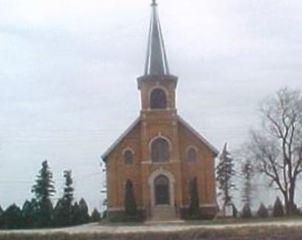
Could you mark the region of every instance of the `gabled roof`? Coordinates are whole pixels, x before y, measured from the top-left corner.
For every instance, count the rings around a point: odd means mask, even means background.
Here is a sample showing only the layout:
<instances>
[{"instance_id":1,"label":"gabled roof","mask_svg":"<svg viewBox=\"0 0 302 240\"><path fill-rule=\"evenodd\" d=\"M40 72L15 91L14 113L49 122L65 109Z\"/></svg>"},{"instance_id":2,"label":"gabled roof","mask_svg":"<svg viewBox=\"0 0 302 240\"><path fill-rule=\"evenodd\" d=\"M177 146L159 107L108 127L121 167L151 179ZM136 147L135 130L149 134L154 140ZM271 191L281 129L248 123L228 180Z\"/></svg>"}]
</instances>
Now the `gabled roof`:
<instances>
[{"instance_id":1,"label":"gabled roof","mask_svg":"<svg viewBox=\"0 0 302 240\"><path fill-rule=\"evenodd\" d=\"M140 121L140 117L138 117L122 134L106 151L101 157L103 160L104 161L106 161L106 159L108 156L122 140L137 126Z\"/></svg>"},{"instance_id":2,"label":"gabled roof","mask_svg":"<svg viewBox=\"0 0 302 240\"><path fill-rule=\"evenodd\" d=\"M200 134L191 126L183 119L179 116L178 115L178 119L181 124L182 124L192 133L201 141L217 156L219 153L219 151L211 144Z\"/></svg>"},{"instance_id":3,"label":"gabled roof","mask_svg":"<svg viewBox=\"0 0 302 240\"><path fill-rule=\"evenodd\" d=\"M111 145L101 157L104 160L102 161L106 161L106 159L108 156L117 146L134 128L138 125L141 119L142 118L138 117L115 142ZM202 142L217 156L219 153L219 151L212 145L201 135L192 127L184 120L179 116L178 115L178 120L180 124L181 124L186 128L193 134Z\"/></svg>"}]
</instances>

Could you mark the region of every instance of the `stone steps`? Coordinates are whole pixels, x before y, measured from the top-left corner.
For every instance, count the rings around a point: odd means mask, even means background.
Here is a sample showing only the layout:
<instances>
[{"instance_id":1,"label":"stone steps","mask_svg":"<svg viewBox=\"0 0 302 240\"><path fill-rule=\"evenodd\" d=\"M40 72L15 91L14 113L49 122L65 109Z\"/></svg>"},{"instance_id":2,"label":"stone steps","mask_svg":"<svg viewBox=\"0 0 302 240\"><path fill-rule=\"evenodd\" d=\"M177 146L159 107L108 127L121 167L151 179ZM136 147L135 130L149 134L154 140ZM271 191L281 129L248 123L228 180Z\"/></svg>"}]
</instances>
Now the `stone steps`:
<instances>
[{"instance_id":1,"label":"stone steps","mask_svg":"<svg viewBox=\"0 0 302 240\"><path fill-rule=\"evenodd\" d=\"M170 206L157 206L153 208L151 221L169 221L176 220L177 218L176 213L174 207Z\"/></svg>"}]
</instances>

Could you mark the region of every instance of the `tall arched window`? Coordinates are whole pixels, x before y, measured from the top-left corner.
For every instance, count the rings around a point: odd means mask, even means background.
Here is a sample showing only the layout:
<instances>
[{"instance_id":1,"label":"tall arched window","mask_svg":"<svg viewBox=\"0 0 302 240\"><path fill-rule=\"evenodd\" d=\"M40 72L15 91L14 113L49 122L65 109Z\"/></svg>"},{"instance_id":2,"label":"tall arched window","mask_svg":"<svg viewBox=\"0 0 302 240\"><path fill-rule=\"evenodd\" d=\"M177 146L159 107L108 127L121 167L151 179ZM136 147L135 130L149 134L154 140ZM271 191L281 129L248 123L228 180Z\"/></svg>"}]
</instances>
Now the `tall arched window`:
<instances>
[{"instance_id":1,"label":"tall arched window","mask_svg":"<svg viewBox=\"0 0 302 240\"><path fill-rule=\"evenodd\" d=\"M189 162L195 162L197 158L197 153L195 148L191 147L187 150L186 160Z\"/></svg>"},{"instance_id":2,"label":"tall arched window","mask_svg":"<svg viewBox=\"0 0 302 240\"><path fill-rule=\"evenodd\" d=\"M155 88L151 93L150 98L150 108L153 109L165 109L167 106L167 100L165 91L159 88Z\"/></svg>"},{"instance_id":3,"label":"tall arched window","mask_svg":"<svg viewBox=\"0 0 302 240\"><path fill-rule=\"evenodd\" d=\"M127 164L132 164L133 162L133 152L130 150L125 150L123 154L124 159L124 163Z\"/></svg>"},{"instance_id":4,"label":"tall arched window","mask_svg":"<svg viewBox=\"0 0 302 240\"><path fill-rule=\"evenodd\" d=\"M160 138L158 138L154 140L151 145L151 156L152 162L165 162L169 161L169 144L166 139Z\"/></svg>"}]
</instances>

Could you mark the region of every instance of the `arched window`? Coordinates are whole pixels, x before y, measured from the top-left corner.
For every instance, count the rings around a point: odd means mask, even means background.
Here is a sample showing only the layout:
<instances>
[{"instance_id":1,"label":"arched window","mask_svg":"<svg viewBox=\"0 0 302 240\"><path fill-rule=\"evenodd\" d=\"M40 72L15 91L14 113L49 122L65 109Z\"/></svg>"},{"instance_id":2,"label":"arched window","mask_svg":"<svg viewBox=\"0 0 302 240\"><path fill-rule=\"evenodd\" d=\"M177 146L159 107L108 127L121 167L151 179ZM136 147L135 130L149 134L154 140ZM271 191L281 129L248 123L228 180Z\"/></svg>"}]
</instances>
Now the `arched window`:
<instances>
[{"instance_id":1,"label":"arched window","mask_svg":"<svg viewBox=\"0 0 302 240\"><path fill-rule=\"evenodd\" d=\"M151 92L150 99L150 108L153 109L165 109L167 107L167 103L166 94L164 90L157 88Z\"/></svg>"},{"instance_id":2,"label":"arched window","mask_svg":"<svg viewBox=\"0 0 302 240\"><path fill-rule=\"evenodd\" d=\"M158 138L154 140L151 145L151 156L152 162L165 162L169 161L169 143L164 139L162 138Z\"/></svg>"},{"instance_id":3,"label":"arched window","mask_svg":"<svg viewBox=\"0 0 302 240\"><path fill-rule=\"evenodd\" d=\"M197 158L197 154L196 150L192 147L190 147L187 152L187 154L186 158L188 162L195 162Z\"/></svg>"},{"instance_id":4,"label":"arched window","mask_svg":"<svg viewBox=\"0 0 302 240\"><path fill-rule=\"evenodd\" d=\"M169 204L170 204L170 195L169 184L169 180L166 176L162 175L159 175L154 181L155 199L155 201L156 205Z\"/></svg>"},{"instance_id":5,"label":"arched window","mask_svg":"<svg viewBox=\"0 0 302 240\"><path fill-rule=\"evenodd\" d=\"M133 152L130 150L125 150L123 154L124 159L124 163L127 164L132 164L133 162Z\"/></svg>"}]
</instances>

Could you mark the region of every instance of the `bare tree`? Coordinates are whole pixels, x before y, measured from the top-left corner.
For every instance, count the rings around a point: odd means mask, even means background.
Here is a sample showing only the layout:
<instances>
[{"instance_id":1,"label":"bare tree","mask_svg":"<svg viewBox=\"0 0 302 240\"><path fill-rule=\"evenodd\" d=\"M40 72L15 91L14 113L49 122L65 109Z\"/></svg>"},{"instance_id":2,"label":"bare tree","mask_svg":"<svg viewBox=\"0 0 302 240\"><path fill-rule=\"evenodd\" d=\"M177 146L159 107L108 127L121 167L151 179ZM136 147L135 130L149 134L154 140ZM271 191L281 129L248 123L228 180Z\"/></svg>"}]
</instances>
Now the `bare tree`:
<instances>
[{"instance_id":1,"label":"bare tree","mask_svg":"<svg viewBox=\"0 0 302 240\"><path fill-rule=\"evenodd\" d=\"M300 91L296 91L285 88L278 91L276 95L265 100L262 105L261 111L263 119L263 125L261 130L252 130L247 148L255 161L255 166L259 173L264 174L270 180L270 184L275 186L282 194L284 198L286 212L289 216L294 213L296 209L295 202L295 195L297 180L302 171L302 95Z\"/></svg>"}]
</instances>

